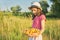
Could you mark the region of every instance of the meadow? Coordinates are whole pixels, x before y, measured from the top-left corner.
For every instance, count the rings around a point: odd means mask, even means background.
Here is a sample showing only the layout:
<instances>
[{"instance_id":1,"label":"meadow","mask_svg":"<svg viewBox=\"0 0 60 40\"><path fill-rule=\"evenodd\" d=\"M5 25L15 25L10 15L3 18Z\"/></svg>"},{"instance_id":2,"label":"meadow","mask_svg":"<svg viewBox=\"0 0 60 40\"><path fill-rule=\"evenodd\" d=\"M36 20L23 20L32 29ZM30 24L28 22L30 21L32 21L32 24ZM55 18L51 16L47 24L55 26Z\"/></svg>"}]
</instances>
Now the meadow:
<instances>
[{"instance_id":1,"label":"meadow","mask_svg":"<svg viewBox=\"0 0 60 40\"><path fill-rule=\"evenodd\" d=\"M27 36L23 34L23 30L28 29L32 27L32 18L31 17L27 18L27 17L16 16L10 15L10 14L6 16L7 15L3 15L2 11L0 14L0 40L28 40L28 37ZM43 40L60 40L60 19L56 18L47 18L46 21L45 30L43 34ZM1 15L1 13L2 13L2 14Z\"/></svg>"}]
</instances>

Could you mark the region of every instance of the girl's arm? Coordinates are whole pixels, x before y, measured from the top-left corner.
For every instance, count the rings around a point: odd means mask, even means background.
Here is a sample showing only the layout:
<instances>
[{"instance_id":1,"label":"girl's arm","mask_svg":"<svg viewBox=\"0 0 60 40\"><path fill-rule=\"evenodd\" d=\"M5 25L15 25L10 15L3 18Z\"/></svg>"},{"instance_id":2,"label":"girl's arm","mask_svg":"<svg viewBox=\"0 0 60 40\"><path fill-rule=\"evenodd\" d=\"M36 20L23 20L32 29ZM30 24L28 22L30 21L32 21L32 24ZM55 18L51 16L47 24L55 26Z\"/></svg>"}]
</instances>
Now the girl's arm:
<instances>
[{"instance_id":1,"label":"girl's arm","mask_svg":"<svg viewBox=\"0 0 60 40\"><path fill-rule=\"evenodd\" d=\"M42 29L41 30L41 34L44 32L45 28L45 20L42 20L41 23Z\"/></svg>"}]
</instances>

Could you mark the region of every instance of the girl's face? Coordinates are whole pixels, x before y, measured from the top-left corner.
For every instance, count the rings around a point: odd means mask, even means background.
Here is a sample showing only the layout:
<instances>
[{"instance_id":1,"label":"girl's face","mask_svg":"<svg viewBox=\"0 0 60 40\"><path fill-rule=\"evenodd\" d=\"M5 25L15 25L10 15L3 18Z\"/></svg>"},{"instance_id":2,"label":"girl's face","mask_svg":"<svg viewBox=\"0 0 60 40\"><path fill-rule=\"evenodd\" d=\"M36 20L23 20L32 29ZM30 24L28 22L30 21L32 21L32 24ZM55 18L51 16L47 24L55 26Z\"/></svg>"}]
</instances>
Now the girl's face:
<instances>
[{"instance_id":1,"label":"girl's face","mask_svg":"<svg viewBox=\"0 0 60 40\"><path fill-rule=\"evenodd\" d=\"M31 9L31 10L34 15L36 15L41 12L40 9L34 8Z\"/></svg>"}]
</instances>

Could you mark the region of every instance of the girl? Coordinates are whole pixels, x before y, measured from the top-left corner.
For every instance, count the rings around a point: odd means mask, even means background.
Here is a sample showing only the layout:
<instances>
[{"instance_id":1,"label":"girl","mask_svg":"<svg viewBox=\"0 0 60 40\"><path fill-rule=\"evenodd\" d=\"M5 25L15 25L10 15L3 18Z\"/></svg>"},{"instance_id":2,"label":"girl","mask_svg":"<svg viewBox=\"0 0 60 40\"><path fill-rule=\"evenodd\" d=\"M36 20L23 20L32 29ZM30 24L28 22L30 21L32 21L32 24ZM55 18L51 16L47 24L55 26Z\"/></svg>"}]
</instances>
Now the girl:
<instances>
[{"instance_id":1,"label":"girl","mask_svg":"<svg viewBox=\"0 0 60 40\"><path fill-rule=\"evenodd\" d=\"M42 33L44 32L45 28L45 22L46 18L44 14L42 13L42 9L40 3L36 2L32 3L32 5L28 8L32 11L33 15L33 21L32 28L36 28L40 30L41 32L39 36L35 37L29 37L29 40L42 40ZM38 34L34 33L34 36Z\"/></svg>"}]
</instances>

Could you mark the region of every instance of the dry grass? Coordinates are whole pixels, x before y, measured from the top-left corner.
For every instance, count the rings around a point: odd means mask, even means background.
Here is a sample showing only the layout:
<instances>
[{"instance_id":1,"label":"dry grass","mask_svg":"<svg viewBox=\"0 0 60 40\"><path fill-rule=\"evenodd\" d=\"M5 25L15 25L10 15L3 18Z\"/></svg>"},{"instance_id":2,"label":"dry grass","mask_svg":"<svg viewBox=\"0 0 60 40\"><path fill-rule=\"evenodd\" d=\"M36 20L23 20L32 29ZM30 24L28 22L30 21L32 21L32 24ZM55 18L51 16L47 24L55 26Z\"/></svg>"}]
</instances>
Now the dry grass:
<instances>
[{"instance_id":1,"label":"dry grass","mask_svg":"<svg viewBox=\"0 0 60 40\"><path fill-rule=\"evenodd\" d=\"M28 37L23 34L22 31L25 29L31 28L32 22L31 18L20 17L12 16L3 16L3 18L4 19L0 20L0 40L28 40ZM60 38L60 36L59 32L60 33L59 29L60 31L60 19L55 20L57 19L49 19L51 20L46 20L46 29L44 33L43 34L43 40L60 40L59 36Z\"/></svg>"}]
</instances>

